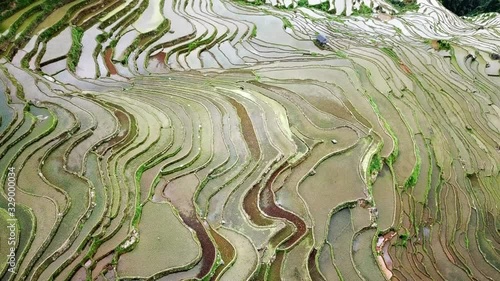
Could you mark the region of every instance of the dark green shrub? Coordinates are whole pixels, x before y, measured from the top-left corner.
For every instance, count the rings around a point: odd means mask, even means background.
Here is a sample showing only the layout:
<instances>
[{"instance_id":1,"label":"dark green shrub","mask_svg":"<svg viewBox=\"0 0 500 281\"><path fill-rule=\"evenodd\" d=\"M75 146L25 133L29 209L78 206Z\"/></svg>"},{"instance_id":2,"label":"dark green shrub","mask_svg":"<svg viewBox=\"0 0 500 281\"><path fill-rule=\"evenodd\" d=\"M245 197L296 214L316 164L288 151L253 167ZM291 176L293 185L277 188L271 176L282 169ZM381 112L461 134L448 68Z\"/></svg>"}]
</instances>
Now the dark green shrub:
<instances>
[{"instance_id":1,"label":"dark green shrub","mask_svg":"<svg viewBox=\"0 0 500 281\"><path fill-rule=\"evenodd\" d=\"M101 43L105 42L108 38L108 34L107 33L103 33L98 35L97 34L96 41L100 43Z\"/></svg>"},{"instance_id":2,"label":"dark green shrub","mask_svg":"<svg viewBox=\"0 0 500 281\"><path fill-rule=\"evenodd\" d=\"M389 0L389 3L395 8L400 12L398 13L403 13L409 11L413 11L418 10L420 6L417 2L416 0Z\"/></svg>"},{"instance_id":3,"label":"dark green shrub","mask_svg":"<svg viewBox=\"0 0 500 281\"><path fill-rule=\"evenodd\" d=\"M451 50L451 45L449 41L445 40L438 40L439 50L449 50L447 51Z\"/></svg>"},{"instance_id":4,"label":"dark green shrub","mask_svg":"<svg viewBox=\"0 0 500 281\"><path fill-rule=\"evenodd\" d=\"M308 1L309 0L299 0L297 3L298 6L301 7L307 7L309 6Z\"/></svg>"}]
</instances>

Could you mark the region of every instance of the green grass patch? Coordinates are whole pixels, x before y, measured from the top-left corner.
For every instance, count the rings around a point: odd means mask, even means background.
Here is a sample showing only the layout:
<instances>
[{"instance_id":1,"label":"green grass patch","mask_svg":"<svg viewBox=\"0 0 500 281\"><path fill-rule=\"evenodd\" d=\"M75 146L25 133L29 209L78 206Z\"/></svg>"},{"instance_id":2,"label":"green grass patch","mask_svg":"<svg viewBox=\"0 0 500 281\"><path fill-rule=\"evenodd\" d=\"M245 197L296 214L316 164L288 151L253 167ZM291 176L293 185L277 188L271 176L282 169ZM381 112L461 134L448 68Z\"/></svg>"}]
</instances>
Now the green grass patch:
<instances>
[{"instance_id":1,"label":"green grass patch","mask_svg":"<svg viewBox=\"0 0 500 281\"><path fill-rule=\"evenodd\" d=\"M396 135L389 124L387 122L382 116L378 107L372 97L369 97L369 102L377 116L383 123L384 127L387 131L393 140L394 144L394 147L392 152L385 160L386 164L391 168L392 166L399 154L399 141Z\"/></svg>"},{"instance_id":2,"label":"green grass patch","mask_svg":"<svg viewBox=\"0 0 500 281\"><path fill-rule=\"evenodd\" d=\"M397 62L398 60L399 62L399 58L397 54L392 48L384 47L380 49L382 50L382 51L390 57Z\"/></svg>"},{"instance_id":3,"label":"green grass patch","mask_svg":"<svg viewBox=\"0 0 500 281\"><path fill-rule=\"evenodd\" d=\"M256 0L252 2L245 0L234 0L234 1L244 5L259 6L265 4L265 1L263 0Z\"/></svg>"},{"instance_id":4,"label":"green grass patch","mask_svg":"<svg viewBox=\"0 0 500 281\"><path fill-rule=\"evenodd\" d=\"M382 167L382 159L378 153L376 153L372 158L369 167L369 173L371 174L376 171L380 171Z\"/></svg>"},{"instance_id":5,"label":"green grass patch","mask_svg":"<svg viewBox=\"0 0 500 281\"><path fill-rule=\"evenodd\" d=\"M328 15L328 19L330 20L338 23L342 23L343 25L344 21L342 18L341 18L337 16L332 16Z\"/></svg>"},{"instance_id":6,"label":"green grass patch","mask_svg":"<svg viewBox=\"0 0 500 281\"><path fill-rule=\"evenodd\" d=\"M398 236L399 240L396 244L396 246L401 246L406 248L407 246L407 245L409 238L409 232L406 231L406 232Z\"/></svg>"},{"instance_id":7,"label":"green grass patch","mask_svg":"<svg viewBox=\"0 0 500 281\"><path fill-rule=\"evenodd\" d=\"M55 0L57 1L45 1L43 5L42 4L42 9L47 12L52 12L54 9L62 4L62 1L58 0L60 1Z\"/></svg>"},{"instance_id":8,"label":"green grass patch","mask_svg":"<svg viewBox=\"0 0 500 281\"><path fill-rule=\"evenodd\" d=\"M118 39L114 39L110 42L109 46L112 48L116 47L118 42Z\"/></svg>"},{"instance_id":9,"label":"green grass patch","mask_svg":"<svg viewBox=\"0 0 500 281\"><path fill-rule=\"evenodd\" d=\"M292 23L285 17L282 17L281 19L283 23L283 28L288 28L292 29L293 27Z\"/></svg>"},{"instance_id":10,"label":"green grass patch","mask_svg":"<svg viewBox=\"0 0 500 281\"><path fill-rule=\"evenodd\" d=\"M356 10L357 9L353 9L352 14L350 15L357 16L371 16L373 12L371 7L368 6L363 3L361 3L360 8Z\"/></svg>"},{"instance_id":11,"label":"green grass patch","mask_svg":"<svg viewBox=\"0 0 500 281\"><path fill-rule=\"evenodd\" d=\"M74 72L76 70L76 66L81 55L82 49L82 45L81 43L84 32L84 30L80 27L73 27L71 31L72 39L72 44L67 56L67 64L69 69Z\"/></svg>"},{"instance_id":12,"label":"green grass patch","mask_svg":"<svg viewBox=\"0 0 500 281\"><path fill-rule=\"evenodd\" d=\"M301 7L307 7L309 6L308 1L309 0L299 0L297 3L298 6Z\"/></svg>"},{"instance_id":13,"label":"green grass patch","mask_svg":"<svg viewBox=\"0 0 500 281\"><path fill-rule=\"evenodd\" d=\"M201 39L198 39L192 42L188 45L188 51L190 52L195 49L199 46L201 45Z\"/></svg>"},{"instance_id":14,"label":"green grass patch","mask_svg":"<svg viewBox=\"0 0 500 281\"><path fill-rule=\"evenodd\" d=\"M257 35L257 27L255 24L252 29L250 37L253 38L255 38Z\"/></svg>"},{"instance_id":15,"label":"green grass patch","mask_svg":"<svg viewBox=\"0 0 500 281\"><path fill-rule=\"evenodd\" d=\"M255 80L260 82L261 78L261 77L258 73L254 72L253 73L255 77Z\"/></svg>"},{"instance_id":16,"label":"green grass patch","mask_svg":"<svg viewBox=\"0 0 500 281\"><path fill-rule=\"evenodd\" d=\"M289 4L288 6L281 4L276 5L275 8L283 10L290 10L294 8L293 5L293 3Z\"/></svg>"},{"instance_id":17,"label":"green grass patch","mask_svg":"<svg viewBox=\"0 0 500 281\"><path fill-rule=\"evenodd\" d=\"M109 38L109 35L107 33L103 33L98 35L97 34L96 40L97 42L102 44L104 42Z\"/></svg>"},{"instance_id":18,"label":"green grass patch","mask_svg":"<svg viewBox=\"0 0 500 281\"><path fill-rule=\"evenodd\" d=\"M437 43L438 41L439 50L443 50L450 51L452 47L451 46L450 42L446 40L438 40Z\"/></svg>"},{"instance_id":19,"label":"green grass patch","mask_svg":"<svg viewBox=\"0 0 500 281\"><path fill-rule=\"evenodd\" d=\"M308 0L300 0L297 2L297 6L300 7L304 7L317 9L330 14L335 13L335 9L331 10L330 9L330 4L328 1L320 3L320 4L313 5L309 5Z\"/></svg>"},{"instance_id":20,"label":"green grass patch","mask_svg":"<svg viewBox=\"0 0 500 281\"><path fill-rule=\"evenodd\" d=\"M415 147L416 161L416 163L413 170L411 175L410 176L406 181L404 186L407 190L408 189L416 185L418 178L420 174L421 164L421 160L419 151L418 147Z\"/></svg>"},{"instance_id":21,"label":"green grass patch","mask_svg":"<svg viewBox=\"0 0 500 281\"><path fill-rule=\"evenodd\" d=\"M389 3L395 8L400 12L398 13L404 13L408 11L414 11L418 10L420 6L417 2L416 0L389 0Z\"/></svg>"},{"instance_id":22,"label":"green grass patch","mask_svg":"<svg viewBox=\"0 0 500 281\"><path fill-rule=\"evenodd\" d=\"M315 8L325 12L330 12L330 5L328 1L315 5L311 5L308 7L313 8Z\"/></svg>"}]
</instances>

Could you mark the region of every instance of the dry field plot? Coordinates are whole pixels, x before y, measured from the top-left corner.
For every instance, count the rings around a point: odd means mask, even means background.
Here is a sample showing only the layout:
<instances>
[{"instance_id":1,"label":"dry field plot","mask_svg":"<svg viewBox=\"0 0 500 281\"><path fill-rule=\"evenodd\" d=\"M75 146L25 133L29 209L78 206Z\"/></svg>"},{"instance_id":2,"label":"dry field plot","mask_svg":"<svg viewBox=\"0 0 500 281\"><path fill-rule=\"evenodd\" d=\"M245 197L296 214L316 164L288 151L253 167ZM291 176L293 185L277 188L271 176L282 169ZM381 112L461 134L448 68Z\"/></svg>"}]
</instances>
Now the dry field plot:
<instances>
[{"instance_id":1,"label":"dry field plot","mask_svg":"<svg viewBox=\"0 0 500 281\"><path fill-rule=\"evenodd\" d=\"M14 1L0 12L0 180L0 280L231 280L500 280L500 14L491 13L462 19L452 14L434 0L407 1L395 8L394 1L364 0L297 1L167 0ZM10 233L8 168L16 168L15 231ZM10 235L15 235L15 275L8 261Z\"/></svg>"}]
</instances>

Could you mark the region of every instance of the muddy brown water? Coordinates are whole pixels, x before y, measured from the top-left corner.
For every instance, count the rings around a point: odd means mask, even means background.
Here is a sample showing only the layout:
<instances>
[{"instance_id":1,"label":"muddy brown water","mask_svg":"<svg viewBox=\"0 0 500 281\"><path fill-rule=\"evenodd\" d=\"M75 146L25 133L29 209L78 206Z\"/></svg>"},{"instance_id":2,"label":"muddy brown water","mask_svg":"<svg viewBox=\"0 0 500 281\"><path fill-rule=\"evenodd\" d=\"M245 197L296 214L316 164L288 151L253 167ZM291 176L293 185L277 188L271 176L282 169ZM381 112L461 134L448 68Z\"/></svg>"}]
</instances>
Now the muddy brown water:
<instances>
[{"instance_id":1,"label":"muddy brown water","mask_svg":"<svg viewBox=\"0 0 500 281\"><path fill-rule=\"evenodd\" d=\"M119 125L119 130L118 134L111 138L109 141L105 143L99 148L98 152L99 154L103 154L110 148L121 142L123 140L129 135L128 132L129 132L130 120L127 114L120 110L115 110L114 113L115 117L118 119Z\"/></svg>"},{"instance_id":2,"label":"muddy brown water","mask_svg":"<svg viewBox=\"0 0 500 281\"><path fill-rule=\"evenodd\" d=\"M287 223L285 227L280 230L276 233L274 235L269 241L269 245L273 248L278 247L295 233L295 228L293 224L289 222L290 223Z\"/></svg>"},{"instance_id":3,"label":"muddy brown water","mask_svg":"<svg viewBox=\"0 0 500 281\"><path fill-rule=\"evenodd\" d=\"M228 97L229 102L235 107L241 122L242 131L245 141L248 145L251 154L254 159L259 159L261 152L255 132L250 118L245 108L239 103L235 100ZM263 226L267 226L272 225L272 221L264 216L260 211L258 207L260 184L256 184L249 191L244 198L243 205L245 212L249 215L251 220L258 225Z\"/></svg>"},{"instance_id":4,"label":"muddy brown water","mask_svg":"<svg viewBox=\"0 0 500 281\"><path fill-rule=\"evenodd\" d=\"M281 270L284 259L285 253L285 251L277 251L274 260L271 264L269 274L270 278L268 279L273 280L281 280Z\"/></svg>"},{"instance_id":5,"label":"muddy brown water","mask_svg":"<svg viewBox=\"0 0 500 281\"><path fill-rule=\"evenodd\" d=\"M214 239L218 249L220 251L222 260L224 261L224 265L219 266L210 280L213 281L217 280L217 279L224 268L228 266L231 261L235 258L235 250L231 243L221 235L215 230L210 227L210 231L212 236Z\"/></svg>"},{"instance_id":6,"label":"muddy brown water","mask_svg":"<svg viewBox=\"0 0 500 281\"><path fill-rule=\"evenodd\" d=\"M164 52L160 52L156 54L150 57L153 58L157 61L158 61L159 64L164 66L166 63L165 64L166 58L166 53Z\"/></svg>"},{"instance_id":7,"label":"muddy brown water","mask_svg":"<svg viewBox=\"0 0 500 281\"><path fill-rule=\"evenodd\" d=\"M268 226L273 224L273 221L265 217L260 211L258 207L259 196L260 188L260 184L255 184L246 195L243 200L243 207L245 211L249 216L252 221L258 225L263 226Z\"/></svg>"},{"instance_id":8,"label":"muddy brown water","mask_svg":"<svg viewBox=\"0 0 500 281\"><path fill-rule=\"evenodd\" d=\"M163 190L163 194L174 206L179 212L181 218L187 226L194 230L201 245L203 255L200 261L201 265L200 271L197 275L198 279L207 275L210 271L216 257L216 249L209 235L207 230L196 214L195 207L191 199L199 182L194 174L190 174L174 180L167 184Z\"/></svg>"},{"instance_id":9,"label":"muddy brown water","mask_svg":"<svg viewBox=\"0 0 500 281\"><path fill-rule=\"evenodd\" d=\"M284 164L273 172L266 184L260 195L260 205L263 211L268 215L273 217L282 218L287 220L294 224L296 228L296 232L286 241L284 245L288 247L292 245L305 235L307 228L305 222L298 216L276 205L275 200L275 195L272 189L272 184L278 175L285 170L288 166L288 164Z\"/></svg>"},{"instance_id":10,"label":"muddy brown water","mask_svg":"<svg viewBox=\"0 0 500 281\"><path fill-rule=\"evenodd\" d=\"M254 159L259 159L261 153L257 138L253 127L252 122L245 108L239 103L235 100L231 98L227 97L229 101L236 109L241 122L241 126L243 135L246 142L250 150L251 154Z\"/></svg>"},{"instance_id":11,"label":"muddy brown water","mask_svg":"<svg viewBox=\"0 0 500 281\"><path fill-rule=\"evenodd\" d=\"M186 214L185 212L180 212L181 218L185 224L189 227L194 230L201 245L203 255L201 261L202 265L200 271L197 275L197 278L202 278L209 273L214 262L216 257L216 249L205 228L201 223L196 216L194 212L190 212L190 214Z\"/></svg>"},{"instance_id":12,"label":"muddy brown water","mask_svg":"<svg viewBox=\"0 0 500 281\"><path fill-rule=\"evenodd\" d=\"M317 248L313 248L308 258L308 268L311 279L315 281L319 281L319 280L323 281L325 280L319 271L317 266L316 265Z\"/></svg>"},{"instance_id":13,"label":"muddy brown water","mask_svg":"<svg viewBox=\"0 0 500 281\"><path fill-rule=\"evenodd\" d=\"M117 72L116 68L112 62L111 57L112 59L113 52L112 48L107 48L105 51L104 55L104 59L106 66L108 70L111 75L116 75L117 73Z\"/></svg>"}]
</instances>

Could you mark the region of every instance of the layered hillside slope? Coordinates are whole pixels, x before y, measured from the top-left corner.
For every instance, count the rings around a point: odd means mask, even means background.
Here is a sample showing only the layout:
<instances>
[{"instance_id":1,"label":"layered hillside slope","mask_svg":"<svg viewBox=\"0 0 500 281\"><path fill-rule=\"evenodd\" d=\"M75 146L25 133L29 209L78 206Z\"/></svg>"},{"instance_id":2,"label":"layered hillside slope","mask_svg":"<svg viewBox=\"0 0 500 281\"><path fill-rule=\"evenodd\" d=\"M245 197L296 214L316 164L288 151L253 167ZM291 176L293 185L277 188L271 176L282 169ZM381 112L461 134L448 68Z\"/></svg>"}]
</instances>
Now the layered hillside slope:
<instances>
[{"instance_id":1,"label":"layered hillside slope","mask_svg":"<svg viewBox=\"0 0 500 281\"><path fill-rule=\"evenodd\" d=\"M417 3L379 0L314 2L301 1L165 0L102 0L50 1L41 0L15 4L0 14L0 176L3 188L0 197L0 277L5 280L500 280L500 265L500 15L495 13L461 18L446 10L438 0L421 0ZM10 222L8 177L16 177L15 209L15 274L4 258L11 252L6 227Z\"/></svg>"}]
</instances>

